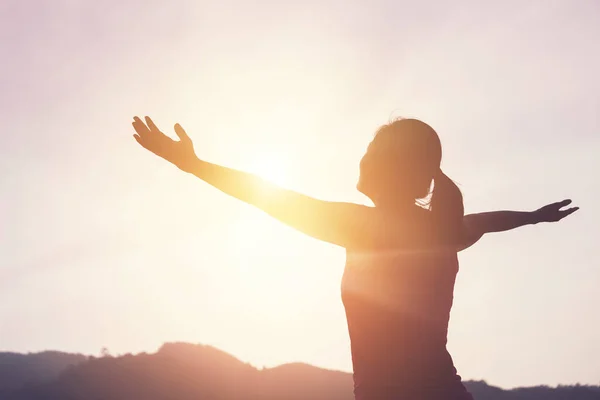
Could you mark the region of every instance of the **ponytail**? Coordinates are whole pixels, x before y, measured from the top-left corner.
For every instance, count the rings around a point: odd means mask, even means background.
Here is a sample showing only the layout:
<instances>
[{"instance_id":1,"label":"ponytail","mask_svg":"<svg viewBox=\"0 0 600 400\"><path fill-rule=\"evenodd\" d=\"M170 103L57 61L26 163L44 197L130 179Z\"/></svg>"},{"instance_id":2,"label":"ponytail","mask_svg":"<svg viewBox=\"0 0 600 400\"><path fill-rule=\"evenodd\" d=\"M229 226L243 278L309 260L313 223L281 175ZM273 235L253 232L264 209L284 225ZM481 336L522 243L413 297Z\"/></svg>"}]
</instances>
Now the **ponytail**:
<instances>
[{"instance_id":1,"label":"ponytail","mask_svg":"<svg viewBox=\"0 0 600 400\"><path fill-rule=\"evenodd\" d=\"M440 235L440 239L446 244L456 244L460 242L463 233L462 228L464 212L463 197L461 191L453 181L440 170L434 177L434 184L433 193L430 202L430 208L436 223L436 229Z\"/></svg>"}]
</instances>

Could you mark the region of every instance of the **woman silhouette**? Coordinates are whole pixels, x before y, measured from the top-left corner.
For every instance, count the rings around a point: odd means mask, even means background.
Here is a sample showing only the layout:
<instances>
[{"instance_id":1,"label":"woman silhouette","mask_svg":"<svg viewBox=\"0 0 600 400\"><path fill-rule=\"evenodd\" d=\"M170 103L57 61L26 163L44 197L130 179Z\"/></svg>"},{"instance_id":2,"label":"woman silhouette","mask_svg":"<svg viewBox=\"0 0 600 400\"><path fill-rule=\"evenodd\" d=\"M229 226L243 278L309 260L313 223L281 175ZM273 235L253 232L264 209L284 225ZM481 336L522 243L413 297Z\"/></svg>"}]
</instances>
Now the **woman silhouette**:
<instances>
[{"instance_id":1,"label":"woman silhouette","mask_svg":"<svg viewBox=\"0 0 600 400\"><path fill-rule=\"evenodd\" d=\"M374 207L356 204L324 201L282 188L253 175L200 160L195 154L192 142L180 125L174 125L180 141L174 141L162 133L147 116L145 122L135 116L133 124L137 142L150 151L226 193L258 208L282 222L310 236L346 248L347 259L342 284L342 297L347 317L354 373L354 391L356 400L390 400L399 399L432 400L464 400L472 398L463 385L446 348L447 330L455 280L458 269L457 252L471 246L486 233L510 230L524 225L557 221L574 212L577 208L563 209L571 200L551 204L532 212L502 211L465 215L461 191L440 169L442 153L439 137L429 125L414 119L401 119L385 125L378 130L360 163L360 177L356 188L372 200Z\"/></svg>"}]
</instances>

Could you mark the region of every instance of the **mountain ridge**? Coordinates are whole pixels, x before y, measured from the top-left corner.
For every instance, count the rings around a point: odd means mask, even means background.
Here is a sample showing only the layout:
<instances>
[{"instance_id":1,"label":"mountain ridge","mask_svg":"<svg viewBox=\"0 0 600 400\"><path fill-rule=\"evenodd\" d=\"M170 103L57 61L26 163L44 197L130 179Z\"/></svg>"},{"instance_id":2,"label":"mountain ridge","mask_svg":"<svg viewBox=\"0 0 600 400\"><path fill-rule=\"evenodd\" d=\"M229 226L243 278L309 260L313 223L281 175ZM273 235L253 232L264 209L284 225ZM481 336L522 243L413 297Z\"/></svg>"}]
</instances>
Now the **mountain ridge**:
<instances>
[{"instance_id":1,"label":"mountain ridge","mask_svg":"<svg viewBox=\"0 0 600 400\"><path fill-rule=\"evenodd\" d=\"M320 368L301 362L286 363L272 368L259 368L241 361L234 356L213 346L180 342L170 342L162 345L156 352L97 357L51 351L27 354L11 353L0 353L0 396L3 400L104 399L108 400L143 399L152 400L176 398L182 400L192 399L237 400L297 400L309 398L313 400L352 400L352 374L345 372ZM466 381L465 385L477 400L534 400L547 399L600 400L600 386L578 385L540 386L525 388L504 389L490 385L483 381Z\"/></svg>"}]
</instances>

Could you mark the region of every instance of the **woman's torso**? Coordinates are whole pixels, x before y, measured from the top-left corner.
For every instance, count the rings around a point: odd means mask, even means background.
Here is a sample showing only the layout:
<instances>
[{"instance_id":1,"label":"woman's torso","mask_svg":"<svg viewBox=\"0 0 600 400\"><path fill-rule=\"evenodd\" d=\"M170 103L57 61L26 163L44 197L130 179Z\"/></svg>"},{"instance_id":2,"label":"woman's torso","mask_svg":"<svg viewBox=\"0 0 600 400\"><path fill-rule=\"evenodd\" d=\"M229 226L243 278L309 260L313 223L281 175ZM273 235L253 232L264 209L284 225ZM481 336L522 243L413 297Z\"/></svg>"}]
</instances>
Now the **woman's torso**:
<instances>
[{"instance_id":1,"label":"woman's torso","mask_svg":"<svg viewBox=\"0 0 600 400\"><path fill-rule=\"evenodd\" d=\"M453 290L458 267L457 253L453 251L430 249L417 250L399 250L389 249L352 251L347 249L347 260L342 282L342 299L345 307L351 343L356 400L394 399L398 396L415 399L470 399L457 374L451 357L446 349L448 322L453 299Z\"/></svg>"}]
</instances>

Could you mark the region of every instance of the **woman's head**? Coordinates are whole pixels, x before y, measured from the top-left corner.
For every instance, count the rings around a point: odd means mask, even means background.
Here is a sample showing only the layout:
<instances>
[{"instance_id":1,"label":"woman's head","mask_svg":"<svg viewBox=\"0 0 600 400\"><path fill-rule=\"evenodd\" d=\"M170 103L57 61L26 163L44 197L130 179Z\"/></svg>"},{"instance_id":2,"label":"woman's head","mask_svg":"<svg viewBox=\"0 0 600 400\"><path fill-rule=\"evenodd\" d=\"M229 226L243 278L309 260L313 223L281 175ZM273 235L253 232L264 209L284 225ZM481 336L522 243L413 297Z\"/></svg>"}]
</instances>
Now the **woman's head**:
<instances>
[{"instance_id":1,"label":"woman's head","mask_svg":"<svg viewBox=\"0 0 600 400\"><path fill-rule=\"evenodd\" d=\"M441 142L436 132L427 123L414 119L399 119L379 128L360 163L360 177L356 188L370 198L376 206L390 207L412 205L420 199L426 198L431 192L432 182L434 187L430 203L431 210L442 217L448 223L462 218L464 212L462 196L458 188L440 169L442 154Z\"/></svg>"},{"instance_id":2,"label":"woman's head","mask_svg":"<svg viewBox=\"0 0 600 400\"><path fill-rule=\"evenodd\" d=\"M441 144L437 133L428 125L416 119L400 119L383 126L377 131L360 164L360 176L357 189L366 195L377 205L385 205L401 203L414 203L416 199L425 198L429 193L434 176L440 168L441 156Z\"/></svg>"}]
</instances>

